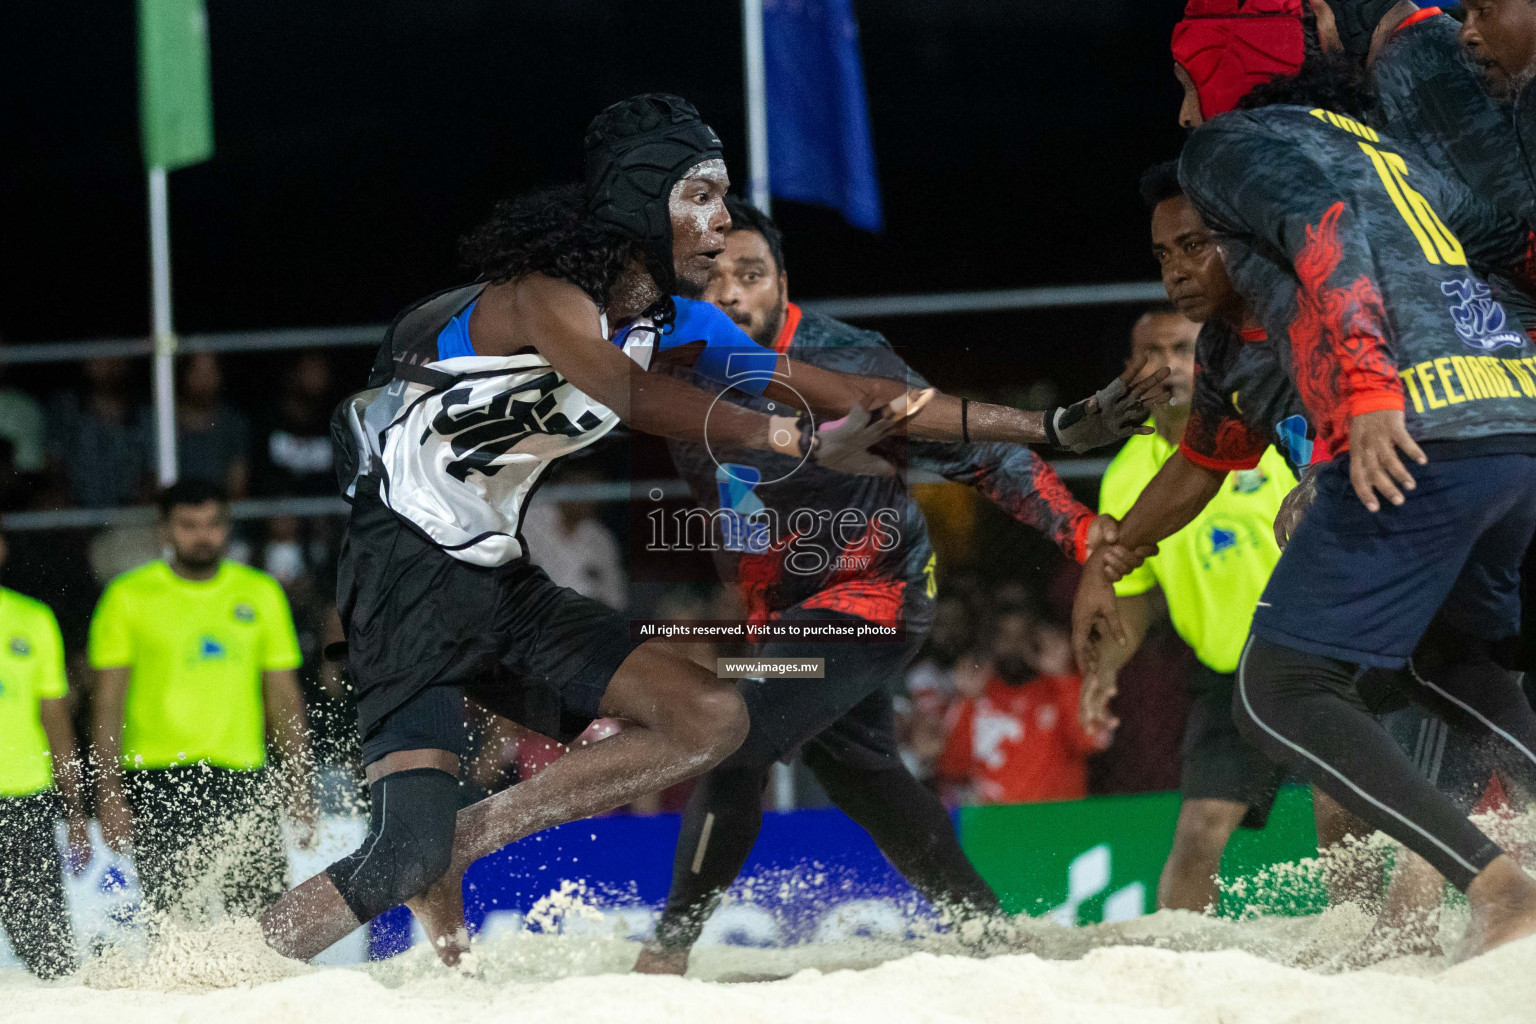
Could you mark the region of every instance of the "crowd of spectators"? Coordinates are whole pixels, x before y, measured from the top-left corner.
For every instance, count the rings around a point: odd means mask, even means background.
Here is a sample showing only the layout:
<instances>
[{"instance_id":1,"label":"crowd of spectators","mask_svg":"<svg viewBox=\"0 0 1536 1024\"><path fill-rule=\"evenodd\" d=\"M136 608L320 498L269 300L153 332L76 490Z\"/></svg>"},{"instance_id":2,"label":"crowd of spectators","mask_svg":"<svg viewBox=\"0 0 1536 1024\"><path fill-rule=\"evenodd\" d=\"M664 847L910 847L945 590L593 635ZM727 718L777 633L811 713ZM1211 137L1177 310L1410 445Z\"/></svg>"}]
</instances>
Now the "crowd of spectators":
<instances>
[{"instance_id":1,"label":"crowd of spectators","mask_svg":"<svg viewBox=\"0 0 1536 1024\"><path fill-rule=\"evenodd\" d=\"M999 543L964 487L928 487L922 497L941 557L940 602L931 637L899 687L903 754L913 771L952 804L1071 799L1093 793L1175 788L1188 654L1170 631L1155 632L1122 675L1122 705L1143 704L1117 736L1085 734L1077 722L1078 678L1064 626L1076 569L1031 541L1021 552L1028 582L988 573L975 554ZM83 363L79 386L40 396L0 382L0 511L121 507L145 503L153 496L156 456L153 411L131 360L100 357ZM214 353L196 353L178 361L175 418L180 475L218 485L233 498L308 498L337 494L328 419L342 392L328 355L306 351L287 359L276 381L275 398L246 409L228 400L227 368ZM231 555L266 571L282 584L292 606L304 660L301 678L321 760L355 771L356 746L345 680L321 652L341 637L333 599L336 556L344 522L333 515L276 515L239 522ZM570 501L534 500L523 527L532 555L555 581L616 607L656 618L737 618L733 594L725 585L678 584L649 589L630 587L623 520L614 507L584 498ZM18 533L6 582L48 601L58 611L81 683L85 624L106 581L160 554L152 528L125 526L84 533ZM561 746L487 714L479 716L479 751L469 776L476 787L491 790L530 776L560 756ZM589 488L610 478L600 459L572 462L559 475L559 483ZM677 809L686 798L686 788L630 808L635 814ZM798 771L796 803L817 804L821 796L808 772ZM594 742L618 726L600 721L579 742ZM1022 531L1009 524L1000 528L1005 546ZM693 656L739 653L700 649Z\"/></svg>"}]
</instances>

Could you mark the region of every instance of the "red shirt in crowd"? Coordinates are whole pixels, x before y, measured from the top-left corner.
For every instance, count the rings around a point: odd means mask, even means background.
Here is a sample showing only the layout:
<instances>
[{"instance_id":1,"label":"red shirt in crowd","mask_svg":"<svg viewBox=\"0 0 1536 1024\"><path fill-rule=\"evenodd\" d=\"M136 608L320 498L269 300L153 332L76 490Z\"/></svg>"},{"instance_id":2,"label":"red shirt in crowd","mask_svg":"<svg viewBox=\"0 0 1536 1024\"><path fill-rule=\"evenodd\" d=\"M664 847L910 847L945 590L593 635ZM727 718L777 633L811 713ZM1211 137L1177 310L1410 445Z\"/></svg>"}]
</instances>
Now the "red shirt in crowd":
<instances>
[{"instance_id":1,"label":"red shirt in crowd","mask_svg":"<svg viewBox=\"0 0 1536 1024\"><path fill-rule=\"evenodd\" d=\"M986 804L1042 802L1077 799L1087 796L1087 758L1108 745L1109 735L1091 735L1082 728L1078 714L1081 679L1073 675L1040 676L1020 686L1009 685L994 674L978 697L961 699L951 706L949 732L936 772L945 783L972 786L977 802Z\"/></svg>"}]
</instances>

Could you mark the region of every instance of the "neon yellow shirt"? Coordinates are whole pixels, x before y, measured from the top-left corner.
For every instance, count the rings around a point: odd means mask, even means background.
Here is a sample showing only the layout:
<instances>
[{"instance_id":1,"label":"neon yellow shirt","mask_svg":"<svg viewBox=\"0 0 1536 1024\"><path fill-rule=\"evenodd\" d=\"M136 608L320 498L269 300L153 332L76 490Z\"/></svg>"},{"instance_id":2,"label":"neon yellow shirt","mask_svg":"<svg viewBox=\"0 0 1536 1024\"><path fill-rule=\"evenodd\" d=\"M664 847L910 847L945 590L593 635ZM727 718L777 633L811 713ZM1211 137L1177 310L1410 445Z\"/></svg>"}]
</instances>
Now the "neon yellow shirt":
<instances>
[{"instance_id":1,"label":"neon yellow shirt","mask_svg":"<svg viewBox=\"0 0 1536 1024\"><path fill-rule=\"evenodd\" d=\"M302 660L288 603L277 581L263 572L226 560L208 581L190 581L177 576L165 561L157 561L119 576L107 587L92 618L88 653L93 669L130 667L123 734L122 766L126 769L163 768L199 760L224 768L251 769L265 764L265 723L262 672L297 668Z\"/></svg>"},{"instance_id":2,"label":"neon yellow shirt","mask_svg":"<svg viewBox=\"0 0 1536 1024\"><path fill-rule=\"evenodd\" d=\"M55 616L45 604L11 590L0 587L0 797L28 796L53 787L51 755L40 715L41 700L61 698L67 695L63 642Z\"/></svg>"},{"instance_id":3,"label":"neon yellow shirt","mask_svg":"<svg viewBox=\"0 0 1536 1024\"><path fill-rule=\"evenodd\" d=\"M1118 596L1142 594L1160 585L1165 595L1174 627L1204 665L1217 672L1234 673L1259 599L1281 554L1273 536L1273 523L1284 497L1297 483L1282 454L1270 446L1254 470L1231 472L1217 495L1191 523L1159 544L1159 552L1114 586ZM1156 434L1132 436L1105 472L1100 490L1100 511L1121 518L1177 448Z\"/></svg>"}]
</instances>

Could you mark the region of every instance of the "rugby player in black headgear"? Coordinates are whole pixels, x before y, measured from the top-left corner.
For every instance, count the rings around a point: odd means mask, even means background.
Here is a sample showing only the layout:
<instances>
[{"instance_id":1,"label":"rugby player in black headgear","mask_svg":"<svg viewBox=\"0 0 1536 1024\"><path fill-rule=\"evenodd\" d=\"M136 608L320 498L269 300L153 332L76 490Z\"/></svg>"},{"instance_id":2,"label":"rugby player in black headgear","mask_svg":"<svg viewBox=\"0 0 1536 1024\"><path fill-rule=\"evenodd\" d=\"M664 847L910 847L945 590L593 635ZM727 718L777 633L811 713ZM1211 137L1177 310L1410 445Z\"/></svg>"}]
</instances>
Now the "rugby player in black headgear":
<instances>
[{"instance_id":1,"label":"rugby player in black headgear","mask_svg":"<svg viewBox=\"0 0 1536 1024\"><path fill-rule=\"evenodd\" d=\"M735 686L659 645L632 640L627 620L599 603L557 586L529 562L519 527L524 507L551 462L594 442L622 422L644 432L728 448L773 450L834 471L878 476L895 472L887 458L870 450L902 426L916 436L1092 446L1125 436L1146 418L1146 403L1166 400L1165 372L1139 380L1129 371L1094 398L1046 414L963 402L893 380L836 374L764 354L717 308L671 294L703 291L730 222L723 200L729 184L718 140L691 105L674 96L647 93L608 107L588 129L585 186L541 192L504 205L464 246L479 279L414 303L390 325L366 389L343 402L334 421L344 490L354 503L338 571L338 609L344 626L372 808L370 830L359 849L283 896L262 919L269 944L286 955L307 959L385 910L408 902L444 960L455 963L466 945L460 880L469 863L532 832L610 809L709 769L740 744L748 721ZM621 735L573 751L538 777L456 813L465 695L507 718L564 742L601 716L625 721ZM768 413L714 399L731 387L770 398ZM653 365L688 357L695 377L648 372Z\"/></svg>"}]
</instances>

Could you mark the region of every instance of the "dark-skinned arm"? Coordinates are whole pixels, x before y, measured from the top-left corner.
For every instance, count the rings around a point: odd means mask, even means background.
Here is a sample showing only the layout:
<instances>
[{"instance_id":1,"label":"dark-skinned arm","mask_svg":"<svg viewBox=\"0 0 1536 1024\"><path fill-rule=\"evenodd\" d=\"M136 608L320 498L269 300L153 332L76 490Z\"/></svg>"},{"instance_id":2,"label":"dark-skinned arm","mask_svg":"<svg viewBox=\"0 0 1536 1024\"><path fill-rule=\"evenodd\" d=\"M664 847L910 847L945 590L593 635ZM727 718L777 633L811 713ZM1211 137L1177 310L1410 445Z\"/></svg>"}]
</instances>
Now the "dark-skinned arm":
<instances>
[{"instance_id":1,"label":"dark-skinned arm","mask_svg":"<svg viewBox=\"0 0 1536 1024\"><path fill-rule=\"evenodd\" d=\"M1129 550L1154 546L1193 521L1220 489L1229 471L1197 465L1180 449L1168 459L1120 522L1118 545Z\"/></svg>"},{"instance_id":2,"label":"dark-skinned arm","mask_svg":"<svg viewBox=\"0 0 1536 1024\"><path fill-rule=\"evenodd\" d=\"M875 409L905 394L909 388L901 381L827 370L780 355L773 380L764 391L765 397L797 407L805 403L815 415L839 415L853 404ZM965 415L971 441L998 441L1022 444L1043 444L1047 442L1043 412L1020 410L993 404L972 402ZM928 404L908 423L907 434L914 438L951 441L962 439L962 403L960 398L937 391Z\"/></svg>"},{"instance_id":3,"label":"dark-skinned arm","mask_svg":"<svg viewBox=\"0 0 1536 1024\"><path fill-rule=\"evenodd\" d=\"M713 444L758 449L787 450L774 444L774 434L785 432L784 417L771 417L728 402L715 402L717 395L665 373L648 373L604 337L597 305L577 286L539 274L489 287L481 295L474 322L477 349L487 355L509 355L531 346L573 385L614 412L620 420L635 429L660 436L699 443L707 438Z\"/></svg>"},{"instance_id":4,"label":"dark-skinned arm","mask_svg":"<svg viewBox=\"0 0 1536 1024\"><path fill-rule=\"evenodd\" d=\"M985 402L963 403L961 398L937 391L929 402L905 424L905 432L911 438L942 441L1001 442L1025 445L1052 443L1044 411L1023 410ZM854 403L868 409L881 407L909 391L906 382L878 377L839 373L780 356L773 379L764 391L765 397L797 407L804 404L816 415L841 415ZM1151 406L1168 402L1167 368L1139 379L1145 367L1144 359L1133 362L1119 377L1128 390L1127 400L1138 408L1131 418L1138 424L1120 434L1149 433L1151 428L1139 424Z\"/></svg>"}]
</instances>

